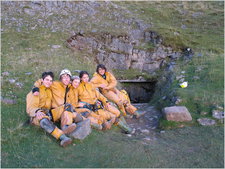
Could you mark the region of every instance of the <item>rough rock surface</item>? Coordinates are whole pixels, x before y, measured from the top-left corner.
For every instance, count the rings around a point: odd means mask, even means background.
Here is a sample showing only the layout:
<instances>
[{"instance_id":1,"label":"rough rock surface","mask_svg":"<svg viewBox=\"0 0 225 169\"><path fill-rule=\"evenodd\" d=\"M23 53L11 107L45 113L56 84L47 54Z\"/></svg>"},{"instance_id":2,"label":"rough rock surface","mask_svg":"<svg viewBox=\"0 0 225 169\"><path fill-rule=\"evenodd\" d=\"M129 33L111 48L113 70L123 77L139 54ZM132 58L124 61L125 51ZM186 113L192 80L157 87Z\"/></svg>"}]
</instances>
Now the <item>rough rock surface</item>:
<instances>
[{"instance_id":1,"label":"rough rock surface","mask_svg":"<svg viewBox=\"0 0 225 169\"><path fill-rule=\"evenodd\" d=\"M77 127L70 135L70 137L74 137L72 138L82 140L84 139L90 134L92 130L91 129L90 121L91 120L87 119L81 122L77 123Z\"/></svg>"},{"instance_id":2,"label":"rough rock surface","mask_svg":"<svg viewBox=\"0 0 225 169\"><path fill-rule=\"evenodd\" d=\"M165 107L163 110L163 114L164 112L165 118L169 121L176 121L180 122L187 121L191 121L192 119L191 115L187 108L184 106L173 106L171 107Z\"/></svg>"}]
</instances>

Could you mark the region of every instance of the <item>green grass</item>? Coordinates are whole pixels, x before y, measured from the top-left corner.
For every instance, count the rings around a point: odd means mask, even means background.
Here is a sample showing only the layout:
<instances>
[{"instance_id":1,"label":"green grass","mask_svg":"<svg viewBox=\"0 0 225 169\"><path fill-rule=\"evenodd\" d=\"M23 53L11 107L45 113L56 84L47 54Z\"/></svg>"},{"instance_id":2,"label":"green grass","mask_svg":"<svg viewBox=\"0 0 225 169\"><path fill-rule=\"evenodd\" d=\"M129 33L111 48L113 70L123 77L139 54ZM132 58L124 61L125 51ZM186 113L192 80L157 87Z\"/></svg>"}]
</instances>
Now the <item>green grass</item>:
<instances>
[{"instance_id":1,"label":"green grass","mask_svg":"<svg viewBox=\"0 0 225 169\"><path fill-rule=\"evenodd\" d=\"M192 123L178 123L161 120L160 127L173 129L161 134L157 133L157 140L151 142L147 145L142 144L142 140L126 136L116 127L109 131L103 132L94 131L83 141L74 141L75 146L70 146L64 149L59 146L59 142L35 126L28 126L23 124L28 118L25 111L25 97L30 90L35 80L39 78L43 71L50 70L54 72L57 80L60 69L67 68L75 74L74 70L87 70L91 75L95 70L94 58L84 52L72 51L65 46L65 41L72 35L67 32L51 32L50 30L37 27L37 29L28 31L25 25L18 34L15 27L7 28L2 21L3 32L1 36L1 72L8 71L11 75L1 78L1 96L5 98L15 98L18 103L11 105L1 104L1 167L5 168L12 167L18 168L29 167L76 168L83 167L87 168L96 167L125 167L130 168L134 167L153 168L159 167L184 168L188 167L219 168L224 167L224 132L222 127L200 127L195 120L200 117L200 111L212 112L216 105L224 106L224 85L224 60L223 55L224 51L223 20L223 2L149 2L115 2L120 5L131 10L132 14L125 16L130 17L136 16L142 19L147 23L153 23L151 30L158 32L163 37L165 45L169 45L179 50L183 47L191 47L195 53L193 60L186 65L181 59L174 75L180 75L180 71L186 71L185 78L189 83L188 88L180 89L178 81L174 81L169 87L162 90L156 90L153 100L160 103L161 108L170 105L170 101L160 99L165 95L171 96L175 94L183 100L179 105L185 105L192 114L193 119ZM116 29L96 23L91 22L73 24L75 31L78 24L86 32L90 33L93 28L98 30L95 36L100 37L101 33L109 32L114 35L126 34L126 27L120 24L121 29ZM137 70L113 70L117 78L126 78L130 79L142 76L147 79L160 78L165 72L158 72L156 77ZM24 86L19 88L7 81L12 78L18 82L22 82ZM112 25L116 24L115 20L106 17L100 21L103 23L108 22ZM136 48L151 50L152 44L147 44ZM197 18L191 17L194 13L199 11L205 13ZM187 14L183 16L179 13L178 9L188 10ZM51 45L59 45L62 47L54 50ZM196 72L197 66L203 66L202 71ZM200 80L194 80L192 76L199 76ZM32 72L32 75L25 75L26 72ZM169 79L160 82L164 85ZM186 29L181 28L182 24L186 25ZM26 17L18 15L14 18ZM191 127L179 128L185 126L193 126ZM100 13L95 17L101 17ZM211 117L210 113L205 117ZM175 36L174 32L180 34ZM112 6L111 10L116 10ZM198 57L199 52L202 56Z\"/></svg>"}]
</instances>

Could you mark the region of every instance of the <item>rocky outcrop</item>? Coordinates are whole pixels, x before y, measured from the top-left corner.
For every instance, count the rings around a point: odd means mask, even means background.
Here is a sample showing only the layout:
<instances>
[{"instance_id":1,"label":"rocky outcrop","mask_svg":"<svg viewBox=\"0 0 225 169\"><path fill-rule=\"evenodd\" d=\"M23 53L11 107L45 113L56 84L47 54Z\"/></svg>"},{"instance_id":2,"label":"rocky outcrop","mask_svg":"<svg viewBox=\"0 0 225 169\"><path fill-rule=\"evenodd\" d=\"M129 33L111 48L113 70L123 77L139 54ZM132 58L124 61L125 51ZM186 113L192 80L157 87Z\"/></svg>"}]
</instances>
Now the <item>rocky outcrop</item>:
<instances>
[{"instance_id":1,"label":"rocky outcrop","mask_svg":"<svg viewBox=\"0 0 225 169\"><path fill-rule=\"evenodd\" d=\"M151 30L151 23L146 24L140 19L134 16L131 11L123 9L115 3L109 2L85 1L87 2L71 1L27 1L22 2L4 1L2 4L2 33L9 28L16 29L17 32L26 31L25 32L43 28L52 32L66 32L72 36L67 41L67 45L73 49L87 52L94 55L96 63L104 63L107 67L117 69L138 69L142 71L146 71L152 73L159 69L167 62L167 58L176 58L180 56L180 54L178 54L169 47L163 46L163 38L155 32ZM52 48L61 48L57 45L53 45Z\"/></svg>"},{"instance_id":2,"label":"rocky outcrop","mask_svg":"<svg viewBox=\"0 0 225 169\"><path fill-rule=\"evenodd\" d=\"M163 114L164 112L165 118L169 121L175 121L180 122L187 121L191 121L192 119L191 115L188 110L185 106L173 106L171 107L165 107L163 110Z\"/></svg>"},{"instance_id":3,"label":"rocky outcrop","mask_svg":"<svg viewBox=\"0 0 225 169\"><path fill-rule=\"evenodd\" d=\"M147 32L142 32L143 37L138 37L140 38L133 42L131 36L127 35L121 35L117 36L109 34L110 33L105 33L97 37L92 35L87 35L78 33L71 37L67 41L67 46L72 49L75 50L87 51L91 56L94 52L95 61L98 63L104 63L108 67L112 69L138 69L142 71L146 71L152 73L159 69L167 62L166 58L170 57L176 58L180 56L180 55L173 51L172 48L163 46L162 44L162 40L156 32L149 31ZM151 49L142 50L137 48L147 44L148 45L153 45ZM145 40L145 43L142 43L138 40Z\"/></svg>"}]
</instances>

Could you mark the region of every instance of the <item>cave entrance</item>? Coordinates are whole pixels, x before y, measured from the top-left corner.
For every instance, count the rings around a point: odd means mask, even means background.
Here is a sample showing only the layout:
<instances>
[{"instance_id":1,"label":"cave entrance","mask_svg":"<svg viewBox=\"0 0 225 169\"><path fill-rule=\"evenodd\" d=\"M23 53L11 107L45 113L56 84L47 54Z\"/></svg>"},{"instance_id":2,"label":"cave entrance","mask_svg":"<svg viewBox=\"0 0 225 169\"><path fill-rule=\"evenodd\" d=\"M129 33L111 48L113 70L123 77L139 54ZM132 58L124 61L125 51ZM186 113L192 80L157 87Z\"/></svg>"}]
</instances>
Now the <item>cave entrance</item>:
<instances>
[{"instance_id":1,"label":"cave entrance","mask_svg":"<svg viewBox=\"0 0 225 169\"><path fill-rule=\"evenodd\" d=\"M151 100L154 93L157 81L153 81L139 80L118 80L120 83L121 87L127 91L130 97L131 102L134 103L147 103Z\"/></svg>"}]
</instances>

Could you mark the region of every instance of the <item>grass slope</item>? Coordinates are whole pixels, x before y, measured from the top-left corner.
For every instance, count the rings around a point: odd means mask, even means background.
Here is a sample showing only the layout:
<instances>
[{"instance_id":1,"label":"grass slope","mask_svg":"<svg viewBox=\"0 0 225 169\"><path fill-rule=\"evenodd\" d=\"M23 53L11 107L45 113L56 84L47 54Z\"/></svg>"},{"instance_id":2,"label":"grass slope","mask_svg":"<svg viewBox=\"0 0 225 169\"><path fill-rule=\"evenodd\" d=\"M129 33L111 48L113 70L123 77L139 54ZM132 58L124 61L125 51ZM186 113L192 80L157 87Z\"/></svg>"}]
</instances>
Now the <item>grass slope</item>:
<instances>
[{"instance_id":1,"label":"grass slope","mask_svg":"<svg viewBox=\"0 0 225 169\"><path fill-rule=\"evenodd\" d=\"M224 164L224 158L223 154L224 146L224 132L222 127L189 127L173 130L168 130L164 133L157 135L157 140L153 141L146 145L136 138L130 138L120 132L116 126L111 131L101 132L93 131L90 136L81 142L74 141L75 146L70 146L64 149L60 147L57 141L37 127L23 125L27 118L25 110L25 98L32 86L34 81L40 77L40 73L44 70L52 70L57 75L61 69L68 68L73 71L79 69L94 72L95 68L92 58L86 56L85 53L73 52L66 48L64 42L70 35L67 33L52 32L46 29L40 29L18 32L13 28L5 28L3 22L4 31L1 35L2 52L1 55L1 72L8 71L11 75L1 77L1 94L3 98L15 98L18 103L11 105L1 104L1 167L5 168L10 167L52 167L56 168L65 167L150 167L199 167L222 168ZM184 46L188 46L195 50L196 56L201 53L203 57L194 57L193 61L187 65L181 63L181 67L176 70L178 75L183 69L187 72L186 76L190 86L184 90L179 88L177 81L173 84L179 94L184 101L182 104L186 105L190 109L192 113L199 113L194 103L202 106L202 109L216 104L223 105L223 38L223 2L115 2L119 5L122 5L132 11L132 15L142 18L145 22L153 23L152 29L158 32L165 40L165 44L169 44L178 49ZM14 79L18 82L24 83L22 89L10 83L8 79ZM198 11L205 13L194 19L192 15ZM195 72L197 66L201 65L205 68L200 72ZM192 80L193 75L198 75L201 80ZM185 15L180 15L179 10L188 11ZM57 49L52 48L52 45L60 45L61 47ZM182 23L188 28L181 29ZM178 32L179 36L174 36L174 32ZM31 75L25 75L26 72L31 72Z\"/></svg>"}]
</instances>

